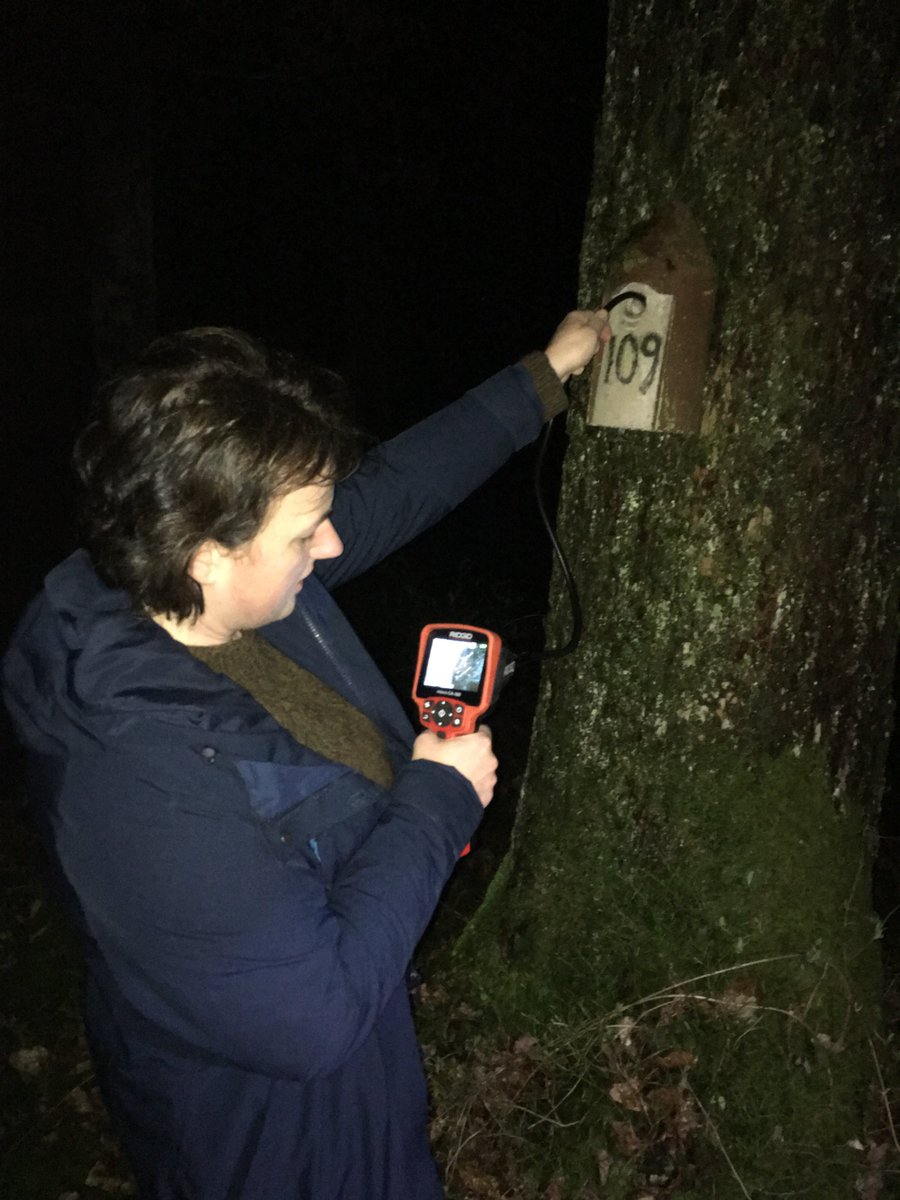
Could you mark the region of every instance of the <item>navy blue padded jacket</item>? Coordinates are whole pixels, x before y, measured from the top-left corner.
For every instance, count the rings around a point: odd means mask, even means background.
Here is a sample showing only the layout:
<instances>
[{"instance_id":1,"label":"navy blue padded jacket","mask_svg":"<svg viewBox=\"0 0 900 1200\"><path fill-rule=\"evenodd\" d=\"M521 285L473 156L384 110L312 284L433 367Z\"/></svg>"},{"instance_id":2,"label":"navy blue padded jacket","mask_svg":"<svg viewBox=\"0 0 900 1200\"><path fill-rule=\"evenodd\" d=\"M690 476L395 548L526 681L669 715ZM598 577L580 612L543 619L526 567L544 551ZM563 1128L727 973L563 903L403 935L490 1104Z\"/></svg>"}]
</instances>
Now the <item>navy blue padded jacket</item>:
<instances>
[{"instance_id":1,"label":"navy blue padded jacket","mask_svg":"<svg viewBox=\"0 0 900 1200\"><path fill-rule=\"evenodd\" d=\"M342 557L315 565L291 616L260 631L270 642L369 715L384 734L397 774L389 791L301 745L241 688L207 667L98 579L85 552L77 552L50 573L10 644L4 663L5 700L28 751L34 800L64 892L84 935L87 963L85 1021L101 1084L144 1196L150 1200L438 1200L442 1191L427 1139L426 1093L404 982L408 962L462 848L483 814L472 786L451 767L408 759L413 732L401 706L330 596L328 589L357 575L443 516L540 430L543 412L529 371L519 363L370 454L355 475L337 487L332 519L345 545Z\"/></svg>"}]
</instances>

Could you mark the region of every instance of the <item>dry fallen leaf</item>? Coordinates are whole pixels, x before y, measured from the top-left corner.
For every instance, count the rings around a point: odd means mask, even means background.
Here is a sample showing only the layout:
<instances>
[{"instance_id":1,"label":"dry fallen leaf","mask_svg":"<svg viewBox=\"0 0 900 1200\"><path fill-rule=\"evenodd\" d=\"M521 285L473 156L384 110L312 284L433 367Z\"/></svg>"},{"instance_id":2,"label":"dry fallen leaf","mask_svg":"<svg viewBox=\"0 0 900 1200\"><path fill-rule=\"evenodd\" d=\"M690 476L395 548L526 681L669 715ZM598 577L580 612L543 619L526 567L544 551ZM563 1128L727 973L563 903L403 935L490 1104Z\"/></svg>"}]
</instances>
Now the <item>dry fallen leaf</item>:
<instances>
[{"instance_id":1,"label":"dry fallen leaf","mask_svg":"<svg viewBox=\"0 0 900 1200\"><path fill-rule=\"evenodd\" d=\"M75 1111L81 1115L90 1115L95 1111L95 1107L88 1093L83 1088L77 1087L71 1090L66 1097L66 1101Z\"/></svg>"},{"instance_id":2,"label":"dry fallen leaf","mask_svg":"<svg viewBox=\"0 0 900 1200\"><path fill-rule=\"evenodd\" d=\"M689 1067L695 1064L697 1060L695 1055L689 1051L680 1049L673 1049L665 1054L656 1057L656 1063L661 1066L668 1068L682 1068Z\"/></svg>"},{"instance_id":3,"label":"dry fallen leaf","mask_svg":"<svg viewBox=\"0 0 900 1200\"><path fill-rule=\"evenodd\" d=\"M85 1179L85 1185L89 1187L95 1187L108 1194L129 1196L135 1194L135 1186L133 1182L111 1171L107 1164L102 1160L98 1160L91 1169Z\"/></svg>"},{"instance_id":4,"label":"dry fallen leaf","mask_svg":"<svg viewBox=\"0 0 900 1200\"><path fill-rule=\"evenodd\" d=\"M632 1043L632 1033L635 1028L637 1023L634 1018L629 1017L625 1017L620 1021L616 1027L616 1037L621 1043L627 1047L631 1047Z\"/></svg>"},{"instance_id":5,"label":"dry fallen leaf","mask_svg":"<svg viewBox=\"0 0 900 1200\"><path fill-rule=\"evenodd\" d=\"M480 1200L501 1200L501 1193L498 1181L492 1176L470 1167L465 1167L460 1172L460 1180L468 1192Z\"/></svg>"},{"instance_id":6,"label":"dry fallen leaf","mask_svg":"<svg viewBox=\"0 0 900 1200\"><path fill-rule=\"evenodd\" d=\"M681 1017L685 1010L687 1003L683 996L676 999L662 1006L659 1012L659 1026L664 1027Z\"/></svg>"},{"instance_id":7,"label":"dry fallen leaf","mask_svg":"<svg viewBox=\"0 0 900 1200\"><path fill-rule=\"evenodd\" d=\"M40 1045L24 1048L10 1054L7 1061L11 1067L24 1075L36 1076L48 1066L50 1056L47 1048Z\"/></svg>"},{"instance_id":8,"label":"dry fallen leaf","mask_svg":"<svg viewBox=\"0 0 900 1200\"><path fill-rule=\"evenodd\" d=\"M679 1109L684 1099L684 1093L677 1087L658 1087L648 1093L647 1099L653 1111L661 1115L675 1112Z\"/></svg>"},{"instance_id":9,"label":"dry fallen leaf","mask_svg":"<svg viewBox=\"0 0 900 1200\"><path fill-rule=\"evenodd\" d=\"M627 1156L635 1155L641 1151L642 1145L640 1138L628 1122L620 1122L612 1121L611 1126L619 1151Z\"/></svg>"},{"instance_id":10,"label":"dry fallen leaf","mask_svg":"<svg viewBox=\"0 0 900 1200\"><path fill-rule=\"evenodd\" d=\"M836 1041L832 1039L829 1035L820 1032L815 1035L816 1042L824 1049L832 1053L837 1054L843 1052L844 1046L840 1040Z\"/></svg>"},{"instance_id":11,"label":"dry fallen leaf","mask_svg":"<svg viewBox=\"0 0 900 1200\"><path fill-rule=\"evenodd\" d=\"M627 1079L622 1082L614 1084L609 1090L609 1094L612 1100L631 1111L640 1112L644 1109L640 1091L640 1082L635 1079Z\"/></svg>"},{"instance_id":12,"label":"dry fallen leaf","mask_svg":"<svg viewBox=\"0 0 900 1200\"><path fill-rule=\"evenodd\" d=\"M750 1020L754 1018L761 999L761 990L757 980L748 976L733 978L725 988L723 997L725 1009L733 1015L745 1020Z\"/></svg>"},{"instance_id":13,"label":"dry fallen leaf","mask_svg":"<svg viewBox=\"0 0 900 1200\"><path fill-rule=\"evenodd\" d=\"M608 1180L612 1164L612 1159L610 1155L605 1151L598 1151L596 1155L597 1165L601 1184L605 1184Z\"/></svg>"},{"instance_id":14,"label":"dry fallen leaf","mask_svg":"<svg viewBox=\"0 0 900 1200\"><path fill-rule=\"evenodd\" d=\"M726 989L723 996L723 1008L732 1015L744 1020L751 1020L755 1018L759 1003L758 998L749 980L736 981Z\"/></svg>"},{"instance_id":15,"label":"dry fallen leaf","mask_svg":"<svg viewBox=\"0 0 900 1200\"><path fill-rule=\"evenodd\" d=\"M528 1056L537 1043L537 1039L529 1035L522 1035L514 1043L512 1048L514 1054L522 1056Z\"/></svg>"}]
</instances>

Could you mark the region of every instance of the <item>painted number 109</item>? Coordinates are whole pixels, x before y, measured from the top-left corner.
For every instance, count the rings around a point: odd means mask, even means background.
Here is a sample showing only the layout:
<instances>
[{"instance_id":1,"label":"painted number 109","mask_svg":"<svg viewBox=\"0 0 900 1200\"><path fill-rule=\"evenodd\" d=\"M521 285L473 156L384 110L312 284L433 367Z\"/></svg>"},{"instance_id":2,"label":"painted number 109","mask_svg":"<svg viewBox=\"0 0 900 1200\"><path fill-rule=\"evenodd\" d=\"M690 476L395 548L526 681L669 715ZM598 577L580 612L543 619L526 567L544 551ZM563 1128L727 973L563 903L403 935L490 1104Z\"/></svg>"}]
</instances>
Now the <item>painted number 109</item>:
<instances>
[{"instance_id":1,"label":"painted number 109","mask_svg":"<svg viewBox=\"0 0 900 1200\"><path fill-rule=\"evenodd\" d=\"M604 383L608 383L613 372L617 381L623 385L630 385L643 367L644 373L638 384L638 389L641 394L646 394L653 386L658 373L662 354L663 339L659 334L650 332L644 335L640 340L631 332L621 336L614 335L608 343L606 368L604 376Z\"/></svg>"}]
</instances>

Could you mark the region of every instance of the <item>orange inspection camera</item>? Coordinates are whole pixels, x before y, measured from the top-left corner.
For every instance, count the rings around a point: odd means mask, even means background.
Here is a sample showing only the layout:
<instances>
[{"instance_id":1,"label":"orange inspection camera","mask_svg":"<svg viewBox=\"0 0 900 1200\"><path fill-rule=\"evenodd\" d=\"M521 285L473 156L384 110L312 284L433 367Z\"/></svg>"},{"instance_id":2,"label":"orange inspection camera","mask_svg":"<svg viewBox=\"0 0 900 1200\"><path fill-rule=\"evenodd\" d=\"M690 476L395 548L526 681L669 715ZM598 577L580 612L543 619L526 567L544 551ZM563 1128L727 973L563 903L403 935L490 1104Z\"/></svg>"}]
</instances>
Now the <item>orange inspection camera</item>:
<instances>
[{"instance_id":1,"label":"orange inspection camera","mask_svg":"<svg viewBox=\"0 0 900 1200\"><path fill-rule=\"evenodd\" d=\"M493 705L503 685L514 670L514 662L507 653L499 636L486 629L465 625L429 624L421 632L413 696L423 728L434 730L440 737L449 738L474 732L478 721Z\"/></svg>"},{"instance_id":2,"label":"orange inspection camera","mask_svg":"<svg viewBox=\"0 0 900 1200\"><path fill-rule=\"evenodd\" d=\"M429 624L421 632L413 695L421 724L443 738L451 738L475 732L478 721L494 704L504 684L515 670L515 660L507 653L499 636L486 629L465 625ZM461 855L466 855L471 847L466 846Z\"/></svg>"}]
</instances>

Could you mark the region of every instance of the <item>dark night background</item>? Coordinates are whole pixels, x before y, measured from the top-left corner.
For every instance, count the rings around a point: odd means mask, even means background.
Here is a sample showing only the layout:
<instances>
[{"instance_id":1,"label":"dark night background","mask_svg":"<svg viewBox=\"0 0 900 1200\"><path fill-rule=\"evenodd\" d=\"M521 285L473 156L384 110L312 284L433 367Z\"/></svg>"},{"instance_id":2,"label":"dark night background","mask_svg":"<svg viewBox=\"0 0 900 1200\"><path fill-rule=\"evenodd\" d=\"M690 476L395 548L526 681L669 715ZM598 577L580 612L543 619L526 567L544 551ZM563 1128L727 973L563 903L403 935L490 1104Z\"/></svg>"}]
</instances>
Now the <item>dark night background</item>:
<instances>
[{"instance_id":1,"label":"dark night background","mask_svg":"<svg viewBox=\"0 0 900 1200\"><path fill-rule=\"evenodd\" d=\"M68 456L107 348L91 312L91 294L110 235L96 190L105 184L104 144L114 159L123 142L145 147L151 193L156 332L199 324L232 324L340 370L350 383L363 424L379 437L395 432L548 339L558 319L576 303L577 259L602 87L605 11L583 0L495 8L467 0L444 6L340 0L329 4L127 3L113 5L27 4L9 24L7 85L12 99L5 177L7 382L2 416L10 492L4 624L13 619L46 571L73 543ZM370 621L375 643L404 634L412 657L418 625L434 618L511 623L543 609L550 550L535 520L526 452L439 533L383 569L386 593L377 578L343 597L364 633ZM377 619L400 588L404 605L402 626ZM133 180L120 184L112 168L122 205L142 202ZM539 624L517 625L533 641Z\"/></svg>"},{"instance_id":2,"label":"dark night background","mask_svg":"<svg viewBox=\"0 0 900 1200\"><path fill-rule=\"evenodd\" d=\"M144 155L151 198L155 294L151 334L199 324L231 324L336 369L348 378L363 425L379 437L398 431L526 352L545 345L557 321L576 303L577 262L603 86L605 3L580 0L493 5L467 0L429 6L413 0L249 3L203 0L70 4L39 1L3 6L0 75L6 94L0 189L0 279L4 342L0 437L4 453L4 556L0 642L47 570L74 546L69 454L111 341L92 315L91 287L103 270L106 208L96 200L104 175L104 147L133 143ZM531 495L532 452L526 451L439 528L342 593L341 600L398 691L407 690L420 625L443 618L487 624L526 646L539 638L551 557ZM886 866L877 884L883 914L896 904L897 871ZM553 493L565 437L556 431L546 486ZM521 756L526 744L511 697L507 715ZM888 848L900 837L892 803L885 825ZM140 202L126 183L111 205Z\"/></svg>"}]
</instances>

